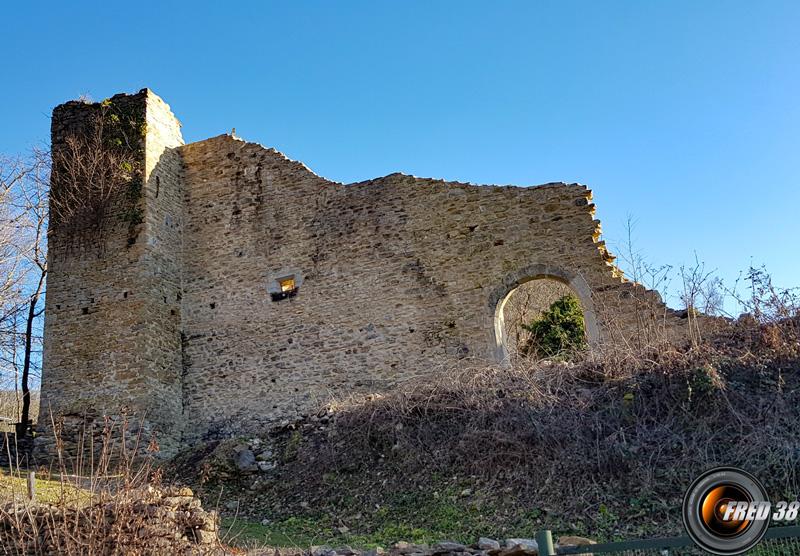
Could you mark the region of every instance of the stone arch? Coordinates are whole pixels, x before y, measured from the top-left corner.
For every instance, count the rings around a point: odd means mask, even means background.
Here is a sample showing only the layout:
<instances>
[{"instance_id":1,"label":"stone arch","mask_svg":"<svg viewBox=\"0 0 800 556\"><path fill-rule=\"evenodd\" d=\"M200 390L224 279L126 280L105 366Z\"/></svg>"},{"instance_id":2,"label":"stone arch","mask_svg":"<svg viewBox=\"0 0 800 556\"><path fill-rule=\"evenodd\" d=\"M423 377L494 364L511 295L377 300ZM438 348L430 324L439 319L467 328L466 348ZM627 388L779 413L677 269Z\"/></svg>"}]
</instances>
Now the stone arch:
<instances>
[{"instance_id":1,"label":"stone arch","mask_svg":"<svg viewBox=\"0 0 800 556\"><path fill-rule=\"evenodd\" d=\"M576 295L580 301L585 323L588 341L590 345L597 345L601 339L590 287L581 274L574 273L562 268L541 264L534 264L506 275L501 284L492 290L489 297L488 304L492 324L490 352L496 361L508 363L509 359L505 339L506 329L503 317L503 308L513 292L521 285L534 280L545 279L555 280L566 284Z\"/></svg>"}]
</instances>

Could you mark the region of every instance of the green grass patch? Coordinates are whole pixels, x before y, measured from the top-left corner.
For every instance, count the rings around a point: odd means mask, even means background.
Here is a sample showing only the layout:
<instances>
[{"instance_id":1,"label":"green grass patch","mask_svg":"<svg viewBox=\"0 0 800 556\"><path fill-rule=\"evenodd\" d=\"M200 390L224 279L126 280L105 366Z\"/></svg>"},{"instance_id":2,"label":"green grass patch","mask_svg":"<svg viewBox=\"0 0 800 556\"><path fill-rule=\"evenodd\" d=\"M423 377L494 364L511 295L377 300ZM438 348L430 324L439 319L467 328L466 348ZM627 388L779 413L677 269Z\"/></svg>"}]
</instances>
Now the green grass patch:
<instances>
[{"instance_id":1,"label":"green grass patch","mask_svg":"<svg viewBox=\"0 0 800 556\"><path fill-rule=\"evenodd\" d=\"M279 519L263 524L246 519L229 517L223 518L222 529L231 544L246 546L308 547L313 545L346 546L362 548L387 547L398 541L428 544L444 540L472 543L480 536L494 536L501 538L516 536L532 536L541 528L543 513L540 509L515 504L507 508L461 495L461 487L449 487L439 490L425 489L391 494L380 504L369 504L352 500L315 511L309 510L298 516Z\"/></svg>"},{"instance_id":2,"label":"green grass patch","mask_svg":"<svg viewBox=\"0 0 800 556\"><path fill-rule=\"evenodd\" d=\"M52 504L79 504L88 502L91 498L91 494L87 491L56 479L47 479L37 477L35 481L35 493L37 502ZM0 470L0 501L7 502L27 500L27 477L11 474L4 470Z\"/></svg>"},{"instance_id":3,"label":"green grass patch","mask_svg":"<svg viewBox=\"0 0 800 556\"><path fill-rule=\"evenodd\" d=\"M433 477L428 484L401 491L385 491L368 496L370 490L343 476L329 476L335 492L346 494L315 499L305 508L295 508L294 512L275 513L266 507L258 511L256 501L240 500L247 516L235 518L229 516L222 519L221 534L229 544L244 547L288 547L304 549L317 545L366 549L378 546L388 548L398 540L427 545L448 539L470 545L482 536L500 539L521 537L532 538L542 529L551 529L555 535L574 535L587 536L600 541L611 541L663 535L661 519L648 519L648 525L633 528L619 516L626 509L610 502L586 509L582 516L567 515L539 506L536 501L521 499L511 492L464 479ZM665 508L653 506L644 496L644 500L630 499L625 505L629 510L636 509L642 516L663 516ZM258 515L271 519L261 524Z\"/></svg>"}]
</instances>

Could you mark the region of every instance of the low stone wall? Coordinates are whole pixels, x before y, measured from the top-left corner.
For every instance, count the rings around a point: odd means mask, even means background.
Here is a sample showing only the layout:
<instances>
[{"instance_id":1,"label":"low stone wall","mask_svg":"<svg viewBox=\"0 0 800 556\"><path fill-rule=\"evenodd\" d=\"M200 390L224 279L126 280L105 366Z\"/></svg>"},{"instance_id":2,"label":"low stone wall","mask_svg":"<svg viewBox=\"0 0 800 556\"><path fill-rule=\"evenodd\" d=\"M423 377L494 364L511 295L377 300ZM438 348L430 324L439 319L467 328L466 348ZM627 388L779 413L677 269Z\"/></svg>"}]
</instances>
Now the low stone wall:
<instances>
[{"instance_id":1,"label":"low stone wall","mask_svg":"<svg viewBox=\"0 0 800 556\"><path fill-rule=\"evenodd\" d=\"M226 554L218 538L218 518L216 512L204 510L189 488L154 489L150 487L122 493L110 500L72 506L42 504L10 503L0 507L0 553L31 556L49 554L81 555L85 554L190 555L207 555Z\"/></svg>"}]
</instances>

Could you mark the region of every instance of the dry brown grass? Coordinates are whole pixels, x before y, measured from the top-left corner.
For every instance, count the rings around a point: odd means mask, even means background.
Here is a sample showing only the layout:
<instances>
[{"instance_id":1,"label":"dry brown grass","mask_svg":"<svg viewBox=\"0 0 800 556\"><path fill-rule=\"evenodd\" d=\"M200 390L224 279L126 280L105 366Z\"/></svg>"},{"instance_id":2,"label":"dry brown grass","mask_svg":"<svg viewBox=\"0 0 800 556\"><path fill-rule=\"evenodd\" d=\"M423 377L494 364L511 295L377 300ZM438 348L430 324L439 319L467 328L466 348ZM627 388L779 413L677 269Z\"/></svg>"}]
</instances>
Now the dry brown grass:
<instances>
[{"instance_id":1,"label":"dry brown grass","mask_svg":"<svg viewBox=\"0 0 800 556\"><path fill-rule=\"evenodd\" d=\"M217 537L217 514L204 512L190 490L163 486L160 471L153 467L153 459L138 447L147 445L147 438L128 438L129 423L107 421L99 449L90 451L84 459L66 460L61 442L56 442L57 451L53 467L36 470L41 479L36 486L43 489L34 500L29 500L24 484L27 471L13 465L1 483L9 487L0 489L0 554L34 556L56 554L71 556L107 555L218 554L225 553Z\"/></svg>"}]
</instances>

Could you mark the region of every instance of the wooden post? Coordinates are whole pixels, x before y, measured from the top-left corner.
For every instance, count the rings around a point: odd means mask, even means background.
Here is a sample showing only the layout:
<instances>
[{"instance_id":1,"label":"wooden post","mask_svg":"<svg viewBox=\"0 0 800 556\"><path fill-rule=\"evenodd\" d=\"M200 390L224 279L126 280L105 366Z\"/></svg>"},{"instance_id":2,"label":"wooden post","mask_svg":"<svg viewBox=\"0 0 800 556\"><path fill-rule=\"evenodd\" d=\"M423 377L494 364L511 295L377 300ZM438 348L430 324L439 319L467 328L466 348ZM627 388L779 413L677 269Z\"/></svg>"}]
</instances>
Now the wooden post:
<instances>
[{"instance_id":1,"label":"wooden post","mask_svg":"<svg viewBox=\"0 0 800 556\"><path fill-rule=\"evenodd\" d=\"M552 538L552 534L550 530L537 531L536 539L540 556L555 556L555 551Z\"/></svg>"},{"instance_id":2,"label":"wooden post","mask_svg":"<svg viewBox=\"0 0 800 556\"><path fill-rule=\"evenodd\" d=\"M35 487L35 472L29 471L27 478L27 490L28 498L31 502L35 501L35 494L36 496Z\"/></svg>"}]
</instances>

